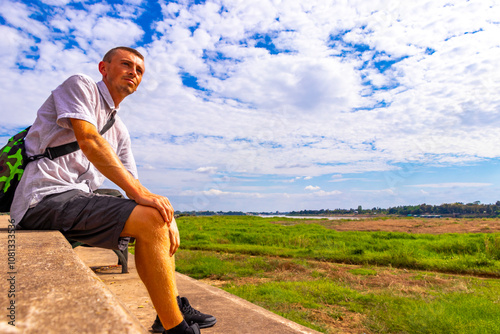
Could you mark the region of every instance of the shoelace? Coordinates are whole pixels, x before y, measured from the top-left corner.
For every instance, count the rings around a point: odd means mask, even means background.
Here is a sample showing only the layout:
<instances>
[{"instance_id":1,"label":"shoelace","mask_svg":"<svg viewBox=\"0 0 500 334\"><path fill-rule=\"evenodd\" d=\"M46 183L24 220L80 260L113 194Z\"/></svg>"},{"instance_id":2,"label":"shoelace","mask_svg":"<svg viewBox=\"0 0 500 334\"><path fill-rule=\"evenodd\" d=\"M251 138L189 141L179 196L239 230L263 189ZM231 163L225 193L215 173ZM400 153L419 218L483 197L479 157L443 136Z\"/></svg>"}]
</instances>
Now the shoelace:
<instances>
[{"instance_id":1,"label":"shoelace","mask_svg":"<svg viewBox=\"0 0 500 334\"><path fill-rule=\"evenodd\" d=\"M201 312L192 308L188 303L187 305L183 305L182 308L181 312L184 314L197 315L201 315Z\"/></svg>"}]
</instances>

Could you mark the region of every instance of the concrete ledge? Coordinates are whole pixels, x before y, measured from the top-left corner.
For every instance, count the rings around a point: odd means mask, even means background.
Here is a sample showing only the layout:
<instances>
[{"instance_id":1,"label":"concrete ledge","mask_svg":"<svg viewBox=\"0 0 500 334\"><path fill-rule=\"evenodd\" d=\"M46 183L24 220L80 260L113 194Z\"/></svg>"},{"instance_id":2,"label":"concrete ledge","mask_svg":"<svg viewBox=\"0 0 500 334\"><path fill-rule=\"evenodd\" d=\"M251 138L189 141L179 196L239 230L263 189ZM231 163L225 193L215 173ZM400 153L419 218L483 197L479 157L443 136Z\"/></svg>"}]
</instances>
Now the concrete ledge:
<instances>
[{"instance_id":1,"label":"concrete ledge","mask_svg":"<svg viewBox=\"0 0 500 334\"><path fill-rule=\"evenodd\" d=\"M149 333L128 310L106 287L101 281L79 258L65 239L59 232L49 231L15 231L15 264L9 268L7 241L7 237L12 234L7 231L8 216L0 216L0 254L5 254L0 266L2 274L0 300L0 332L7 333ZM15 327L7 323L12 320L7 317L12 312L7 309L13 300L15 304ZM9 290L13 291L15 297L11 294Z\"/></svg>"}]
</instances>

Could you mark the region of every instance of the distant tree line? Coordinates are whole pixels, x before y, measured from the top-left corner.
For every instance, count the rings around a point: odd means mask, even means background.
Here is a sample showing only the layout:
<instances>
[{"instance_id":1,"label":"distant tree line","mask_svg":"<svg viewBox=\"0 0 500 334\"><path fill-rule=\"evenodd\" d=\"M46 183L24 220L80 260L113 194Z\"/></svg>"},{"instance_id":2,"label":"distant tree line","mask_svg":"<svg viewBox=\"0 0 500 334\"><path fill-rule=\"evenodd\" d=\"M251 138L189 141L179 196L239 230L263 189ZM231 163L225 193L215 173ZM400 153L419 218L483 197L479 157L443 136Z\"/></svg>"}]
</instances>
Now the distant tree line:
<instances>
[{"instance_id":1,"label":"distant tree line","mask_svg":"<svg viewBox=\"0 0 500 334\"><path fill-rule=\"evenodd\" d=\"M230 211L226 212L220 211L214 212L216 211L185 211L179 212L181 211L176 211L175 214L177 216L204 216L225 215L246 215L246 213L245 212L237 211Z\"/></svg>"},{"instance_id":2,"label":"distant tree line","mask_svg":"<svg viewBox=\"0 0 500 334\"><path fill-rule=\"evenodd\" d=\"M364 209L360 206L356 209L336 209L332 210L328 209L316 210L308 210L294 211L287 213L290 215L346 215L359 214L388 215L399 215L403 216L414 215L437 215L448 216L489 217L495 217L500 216L500 201L498 201L494 204L482 204L478 201L465 204L464 203L458 202L450 204L432 205L425 204L390 207L385 209L376 207L369 209Z\"/></svg>"},{"instance_id":3,"label":"distant tree line","mask_svg":"<svg viewBox=\"0 0 500 334\"><path fill-rule=\"evenodd\" d=\"M305 210L286 212L250 212L248 213L240 211L175 211L176 216L203 216L226 215L265 215L274 214L297 216L317 216L350 215L362 214L365 215L392 215L405 216L438 215L448 217L500 217L500 200L493 204L482 204L478 201L466 204L459 202L449 204L433 205L424 204L416 205L399 206L386 208L374 207L370 209L363 209L361 205L356 208L344 209L337 209Z\"/></svg>"}]
</instances>

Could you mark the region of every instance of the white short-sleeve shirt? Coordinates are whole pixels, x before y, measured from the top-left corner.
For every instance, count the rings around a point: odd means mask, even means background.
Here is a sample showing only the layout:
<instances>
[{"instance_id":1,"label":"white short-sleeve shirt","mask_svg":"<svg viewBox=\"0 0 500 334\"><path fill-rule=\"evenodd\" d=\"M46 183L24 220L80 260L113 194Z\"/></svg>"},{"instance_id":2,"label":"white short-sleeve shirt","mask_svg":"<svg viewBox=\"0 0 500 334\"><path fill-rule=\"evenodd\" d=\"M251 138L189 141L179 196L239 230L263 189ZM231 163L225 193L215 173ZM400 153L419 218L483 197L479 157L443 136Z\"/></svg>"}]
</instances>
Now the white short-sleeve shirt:
<instances>
[{"instance_id":1,"label":"white short-sleeve shirt","mask_svg":"<svg viewBox=\"0 0 500 334\"><path fill-rule=\"evenodd\" d=\"M25 141L27 155L31 156L44 153L47 147L53 147L72 142L76 140L70 121L71 118L83 120L95 125L99 131L103 128L112 112L117 109L104 82L95 83L91 78L85 75L73 75L54 90L38 111L36 119L29 131ZM15 194L10 213L16 224L20 221L28 209L35 206L45 196L74 189L79 189L86 192L91 192L101 186L105 178L88 160L82 152L78 151L53 159L43 158L28 164ZM132 154L130 137L127 129L117 114L114 124L103 136L111 145L128 171L137 179L137 170L134 158Z\"/></svg>"}]
</instances>

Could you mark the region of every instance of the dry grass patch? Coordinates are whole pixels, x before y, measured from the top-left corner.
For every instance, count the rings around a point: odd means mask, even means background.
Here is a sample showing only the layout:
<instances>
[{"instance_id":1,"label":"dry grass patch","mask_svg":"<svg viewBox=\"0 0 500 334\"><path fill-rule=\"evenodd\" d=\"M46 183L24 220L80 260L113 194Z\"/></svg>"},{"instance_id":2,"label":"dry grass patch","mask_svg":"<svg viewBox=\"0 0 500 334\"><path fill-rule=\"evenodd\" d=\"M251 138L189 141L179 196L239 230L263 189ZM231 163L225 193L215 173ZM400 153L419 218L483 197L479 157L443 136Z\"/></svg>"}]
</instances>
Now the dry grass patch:
<instances>
[{"instance_id":1,"label":"dry grass patch","mask_svg":"<svg viewBox=\"0 0 500 334\"><path fill-rule=\"evenodd\" d=\"M363 218L356 220L337 220L309 219L290 221L277 220L271 223L287 226L299 224L318 224L337 231L378 231L435 234L452 233L491 233L500 232L500 219L494 218L431 218L433 219L413 217L411 218Z\"/></svg>"}]
</instances>

